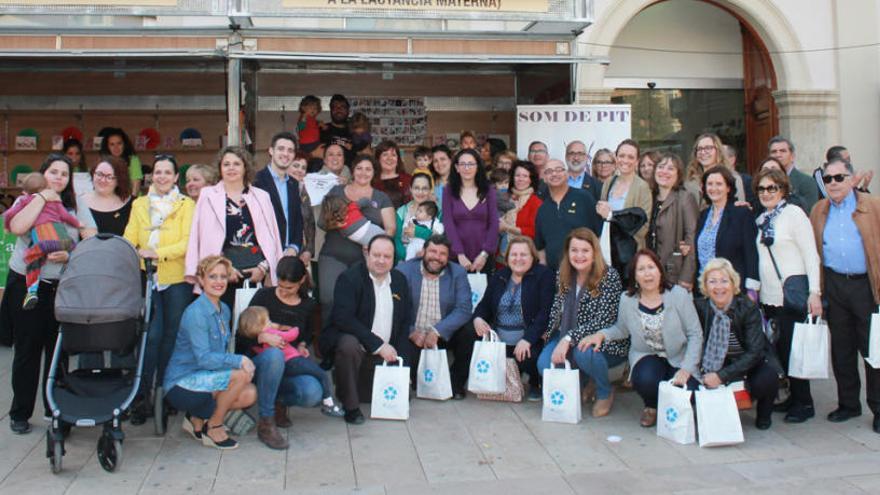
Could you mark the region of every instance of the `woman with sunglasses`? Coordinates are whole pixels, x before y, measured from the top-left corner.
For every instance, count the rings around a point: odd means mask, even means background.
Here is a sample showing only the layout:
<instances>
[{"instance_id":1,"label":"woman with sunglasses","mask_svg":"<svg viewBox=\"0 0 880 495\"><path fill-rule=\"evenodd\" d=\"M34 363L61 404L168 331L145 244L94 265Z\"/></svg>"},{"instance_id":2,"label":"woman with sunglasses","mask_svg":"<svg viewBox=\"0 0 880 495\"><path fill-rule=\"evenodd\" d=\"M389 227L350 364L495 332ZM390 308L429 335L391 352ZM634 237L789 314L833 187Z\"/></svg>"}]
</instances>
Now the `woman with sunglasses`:
<instances>
[{"instance_id":1,"label":"woman with sunglasses","mask_svg":"<svg viewBox=\"0 0 880 495\"><path fill-rule=\"evenodd\" d=\"M188 245L195 202L178 191L179 168L174 155L157 155L153 164L152 181L148 194L135 199L132 206L130 219L124 233L125 238L134 245L143 260L151 260L155 267L153 292L152 296L153 310L144 358L144 364L138 400L132 411L131 422L136 425L144 423L152 414L153 409L150 405L150 392L153 387L154 372L157 384L163 383L165 370L176 341L180 320L186 307L191 300L193 287L184 278L186 249Z\"/></svg>"},{"instance_id":2,"label":"woman with sunglasses","mask_svg":"<svg viewBox=\"0 0 880 495\"><path fill-rule=\"evenodd\" d=\"M760 300L765 316L773 322L778 336L776 347L784 371L788 370L794 324L805 320L808 313L814 316L822 316L822 307L820 293L820 260L814 240L813 231L810 221L802 209L789 203L790 185L788 175L779 169L763 167L754 180L756 194L765 211L756 220L758 228L757 244L760 285ZM814 415L813 401L808 380L789 377L790 396L784 403L776 405L776 410L787 413L784 420L789 423L802 423ZM807 311L800 311L785 307L782 281L789 277L807 275L809 290ZM765 162L775 160L769 157Z\"/></svg>"}]
</instances>

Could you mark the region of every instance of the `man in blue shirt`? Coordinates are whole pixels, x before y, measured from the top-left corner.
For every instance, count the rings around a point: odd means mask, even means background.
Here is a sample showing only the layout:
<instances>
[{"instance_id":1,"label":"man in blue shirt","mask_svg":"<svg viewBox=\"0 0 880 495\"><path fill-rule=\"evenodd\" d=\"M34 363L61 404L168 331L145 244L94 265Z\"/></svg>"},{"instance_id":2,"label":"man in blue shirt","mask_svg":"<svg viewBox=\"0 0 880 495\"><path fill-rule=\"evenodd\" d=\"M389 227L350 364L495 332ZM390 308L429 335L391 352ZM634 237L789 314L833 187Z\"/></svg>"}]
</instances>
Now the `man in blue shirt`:
<instances>
[{"instance_id":1,"label":"man in blue shirt","mask_svg":"<svg viewBox=\"0 0 880 495\"><path fill-rule=\"evenodd\" d=\"M880 210L880 199L855 190L854 171L850 163L839 157L831 160L824 166L823 179L828 197L819 201L812 210L811 220L818 250L822 258L823 270L823 293L828 303L827 318L831 334L831 350L832 366L837 383L838 407L827 416L830 422L842 422L861 415L860 390L861 386L858 368L858 353L865 359L865 374L867 403L874 415L873 430L880 434L880 368L880 358L876 350L869 356L869 346L871 318L880 301Z\"/></svg>"},{"instance_id":2,"label":"man in blue shirt","mask_svg":"<svg viewBox=\"0 0 880 495\"><path fill-rule=\"evenodd\" d=\"M296 153L297 139L292 133L282 132L273 136L268 152L271 158L270 164L256 174L254 185L259 188L269 193L278 226L284 256L299 254L303 238L303 223L301 199L298 182L287 173Z\"/></svg>"}]
</instances>

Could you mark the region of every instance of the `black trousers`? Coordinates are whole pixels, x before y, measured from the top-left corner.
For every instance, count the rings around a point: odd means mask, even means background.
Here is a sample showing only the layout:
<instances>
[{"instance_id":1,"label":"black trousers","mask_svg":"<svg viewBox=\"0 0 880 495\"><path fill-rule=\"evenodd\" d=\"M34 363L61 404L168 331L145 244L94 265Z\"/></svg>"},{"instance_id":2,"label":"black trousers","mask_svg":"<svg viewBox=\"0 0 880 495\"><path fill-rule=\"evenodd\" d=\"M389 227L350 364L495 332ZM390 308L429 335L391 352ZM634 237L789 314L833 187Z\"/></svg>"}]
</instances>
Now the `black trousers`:
<instances>
[{"instance_id":1,"label":"black trousers","mask_svg":"<svg viewBox=\"0 0 880 495\"><path fill-rule=\"evenodd\" d=\"M792 311L782 307L762 305L766 317L774 321L779 337L776 343L777 354L784 371L788 373L794 326L796 322L802 322L806 320L806 314ZM811 393L809 380L790 377L788 379L793 404L807 406L813 406L813 399Z\"/></svg>"},{"instance_id":2,"label":"black trousers","mask_svg":"<svg viewBox=\"0 0 880 495\"><path fill-rule=\"evenodd\" d=\"M450 378L453 391L462 393L466 390L470 363L474 345L477 338L473 325L469 322L454 333L448 341L442 338L438 338L438 349L451 349L453 353L453 361L450 367ZM421 349L415 346L411 341L407 340L408 349L404 352L409 359L413 382L415 384L419 365Z\"/></svg>"},{"instance_id":3,"label":"black trousers","mask_svg":"<svg viewBox=\"0 0 880 495\"><path fill-rule=\"evenodd\" d=\"M837 382L838 402L840 407L861 412L860 390L861 386L858 368L858 353L864 358L868 356L869 333L871 316L877 307L874 301L870 281L867 277L853 279L824 268L825 294L828 301L827 319L831 335L831 346L832 368ZM870 409L875 415L880 414L880 371L865 363L865 374L867 402Z\"/></svg>"},{"instance_id":4,"label":"black trousers","mask_svg":"<svg viewBox=\"0 0 880 495\"><path fill-rule=\"evenodd\" d=\"M757 418L769 418L772 413L773 404L778 392L779 380L775 367L762 360L760 363L748 371L745 377L746 386L752 398L757 404Z\"/></svg>"},{"instance_id":5,"label":"black trousers","mask_svg":"<svg viewBox=\"0 0 880 495\"><path fill-rule=\"evenodd\" d=\"M41 391L45 413L51 415L44 388L40 388L40 380L46 381L58 333L58 324L54 316L55 284L41 281L38 288L39 301L36 307L30 310L24 310L22 306L26 291L25 276L10 270L8 276L4 297L8 299L8 308L10 312L15 336L12 369L12 380L13 398L9 413L10 418L17 421L30 419L34 412L37 390ZM43 364L41 374L41 360Z\"/></svg>"}]
</instances>

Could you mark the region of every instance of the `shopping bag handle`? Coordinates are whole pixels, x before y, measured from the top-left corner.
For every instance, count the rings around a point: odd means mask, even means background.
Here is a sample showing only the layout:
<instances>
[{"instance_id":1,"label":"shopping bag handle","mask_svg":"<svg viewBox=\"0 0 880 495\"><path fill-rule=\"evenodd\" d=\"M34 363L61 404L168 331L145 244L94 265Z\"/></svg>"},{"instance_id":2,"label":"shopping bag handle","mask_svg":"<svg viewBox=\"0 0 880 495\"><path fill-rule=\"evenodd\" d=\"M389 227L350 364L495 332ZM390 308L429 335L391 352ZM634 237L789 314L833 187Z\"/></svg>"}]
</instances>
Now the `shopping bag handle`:
<instances>
[{"instance_id":1,"label":"shopping bag handle","mask_svg":"<svg viewBox=\"0 0 880 495\"><path fill-rule=\"evenodd\" d=\"M566 359L564 362L564 369L567 370L571 370L571 365L569 361L569 360ZM551 362L551 369L555 369L557 366L557 364Z\"/></svg>"},{"instance_id":2,"label":"shopping bag handle","mask_svg":"<svg viewBox=\"0 0 880 495\"><path fill-rule=\"evenodd\" d=\"M245 278L243 282L243 284L242 288L245 289L251 289L251 283L249 278ZM255 288L260 289L258 288L262 288L262 284L261 282L257 282Z\"/></svg>"},{"instance_id":3,"label":"shopping bag handle","mask_svg":"<svg viewBox=\"0 0 880 495\"><path fill-rule=\"evenodd\" d=\"M487 333L483 335L482 340L482 341L487 342L496 342L500 340L499 336L498 335L494 330L490 329Z\"/></svg>"},{"instance_id":4,"label":"shopping bag handle","mask_svg":"<svg viewBox=\"0 0 880 495\"><path fill-rule=\"evenodd\" d=\"M399 355L398 356L397 362L399 367L403 367L404 365L403 361L404 361L403 357ZM388 362L383 360L382 365L384 367L388 365Z\"/></svg>"},{"instance_id":5,"label":"shopping bag handle","mask_svg":"<svg viewBox=\"0 0 880 495\"><path fill-rule=\"evenodd\" d=\"M674 379L671 379L666 382L675 387L686 389L686 384L679 385L674 382ZM702 388L702 385L699 386Z\"/></svg>"}]
</instances>

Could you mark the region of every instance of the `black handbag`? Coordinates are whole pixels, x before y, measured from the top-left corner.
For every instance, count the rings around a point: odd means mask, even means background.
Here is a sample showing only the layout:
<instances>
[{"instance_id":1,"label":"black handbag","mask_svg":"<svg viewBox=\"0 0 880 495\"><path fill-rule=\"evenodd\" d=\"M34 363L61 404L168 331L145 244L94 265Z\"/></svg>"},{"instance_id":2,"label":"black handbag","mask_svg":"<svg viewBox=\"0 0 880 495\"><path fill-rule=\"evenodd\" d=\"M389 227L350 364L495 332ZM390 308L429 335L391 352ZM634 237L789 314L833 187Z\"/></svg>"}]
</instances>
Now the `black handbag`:
<instances>
[{"instance_id":1,"label":"black handbag","mask_svg":"<svg viewBox=\"0 0 880 495\"><path fill-rule=\"evenodd\" d=\"M808 277L805 275L793 275L783 279L770 246L767 246L768 251L777 276L782 284L783 292L783 307L788 310L804 314L808 312L808 306L809 290Z\"/></svg>"},{"instance_id":2,"label":"black handbag","mask_svg":"<svg viewBox=\"0 0 880 495\"><path fill-rule=\"evenodd\" d=\"M235 246L231 245L223 248L223 254L232 264L235 269L240 271L257 267L265 258L261 250L258 245L248 246Z\"/></svg>"}]
</instances>

